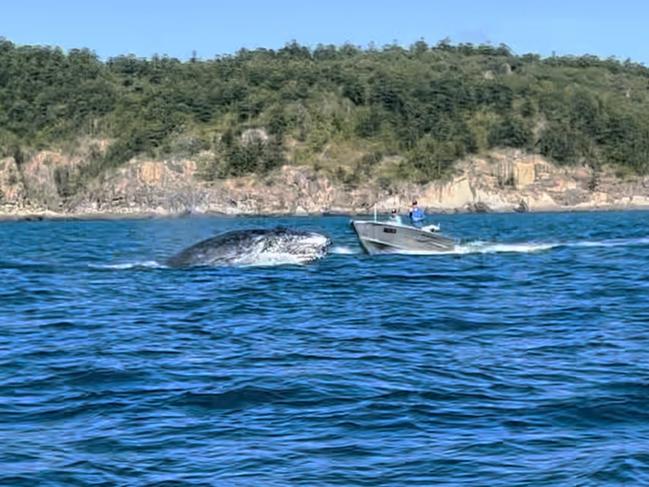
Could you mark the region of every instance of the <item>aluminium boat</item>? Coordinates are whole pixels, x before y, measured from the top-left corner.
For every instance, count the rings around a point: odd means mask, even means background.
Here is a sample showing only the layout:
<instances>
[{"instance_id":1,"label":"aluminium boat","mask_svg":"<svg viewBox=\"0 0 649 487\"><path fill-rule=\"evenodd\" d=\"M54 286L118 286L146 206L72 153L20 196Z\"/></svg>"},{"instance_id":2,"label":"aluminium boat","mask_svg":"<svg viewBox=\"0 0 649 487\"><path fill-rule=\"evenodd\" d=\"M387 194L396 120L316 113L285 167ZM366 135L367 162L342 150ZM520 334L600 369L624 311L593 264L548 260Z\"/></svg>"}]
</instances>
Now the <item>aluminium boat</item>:
<instances>
[{"instance_id":1,"label":"aluminium boat","mask_svg":"<svg viewBox=\"0 0 649 487\"><path fill-rule=\"evenodd\" d=\"M364 250L371 255L383 253L405 253L418 254L441 253L453 251L457 244L456 240L440 233L440 228L436 225L417 227L397 222L387 221L373 221L353 220L351 224L357 235Z\"/></svg>"}]
</instances>

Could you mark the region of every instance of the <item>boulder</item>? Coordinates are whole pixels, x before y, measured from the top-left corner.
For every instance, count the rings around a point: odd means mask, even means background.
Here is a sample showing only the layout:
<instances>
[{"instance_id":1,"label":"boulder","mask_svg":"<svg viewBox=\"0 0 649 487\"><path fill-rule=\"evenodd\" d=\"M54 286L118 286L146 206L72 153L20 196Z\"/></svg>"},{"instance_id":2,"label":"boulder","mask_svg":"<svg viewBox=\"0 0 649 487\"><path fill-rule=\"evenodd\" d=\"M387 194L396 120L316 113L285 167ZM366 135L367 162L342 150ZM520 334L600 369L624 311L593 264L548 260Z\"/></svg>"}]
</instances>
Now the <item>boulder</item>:
<instances>
[{"instance_id":1,"label":"boulder","mask_svg":"<svg viewBox=\"0 0 649 487\"><path fill-rule=\"evenodd\" d=\"M486 213L491 212L491 208L485 203L481 201L479 201L469 204L467 208L469 212L478 213Z\"/></svg>"},{"instance_id":2,"label":"boulder","mask_svg":"<svg viewBox=\"0 0 649 487\"><path fill-rule=\"evenodd\" d=\"M521 200L519 204L515 209L516 212L521 213L525 213L529 212L529 207L526 201L525 200Z\"/></svg>"}]
</instances>

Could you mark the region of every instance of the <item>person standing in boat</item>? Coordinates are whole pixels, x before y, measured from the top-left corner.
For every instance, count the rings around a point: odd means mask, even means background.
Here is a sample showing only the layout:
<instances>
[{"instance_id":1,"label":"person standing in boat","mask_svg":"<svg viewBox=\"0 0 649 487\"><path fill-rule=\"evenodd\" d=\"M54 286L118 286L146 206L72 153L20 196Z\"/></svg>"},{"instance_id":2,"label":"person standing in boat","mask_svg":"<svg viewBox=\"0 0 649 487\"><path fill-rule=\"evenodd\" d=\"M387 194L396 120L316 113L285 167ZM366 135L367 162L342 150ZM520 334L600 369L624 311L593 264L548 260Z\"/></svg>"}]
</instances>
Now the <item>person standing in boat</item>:
<instances>
[{"instance_id":1,"label":"person standing in boat","mask_svg":"<svg viewBox=\"0 0 649 487\"><path fill-rule=\"evenodd\" d=\"M418 201L414 200L410 209L409 214L410 219L413 225L419 227L422 225L426 217L422 209L418 205Z\"/></svg>"},{"instance_id":2,"label":"person standing in boat","mask_svg":"<svg viewBox=\"0 0 649 487\"><path fill-rule=\"evenodd\" d=\"M402 224L402 220L400 215L398 213L396 208L391 209L391 214L389 220L391 223Z\"/></svg>"}]
</instances>

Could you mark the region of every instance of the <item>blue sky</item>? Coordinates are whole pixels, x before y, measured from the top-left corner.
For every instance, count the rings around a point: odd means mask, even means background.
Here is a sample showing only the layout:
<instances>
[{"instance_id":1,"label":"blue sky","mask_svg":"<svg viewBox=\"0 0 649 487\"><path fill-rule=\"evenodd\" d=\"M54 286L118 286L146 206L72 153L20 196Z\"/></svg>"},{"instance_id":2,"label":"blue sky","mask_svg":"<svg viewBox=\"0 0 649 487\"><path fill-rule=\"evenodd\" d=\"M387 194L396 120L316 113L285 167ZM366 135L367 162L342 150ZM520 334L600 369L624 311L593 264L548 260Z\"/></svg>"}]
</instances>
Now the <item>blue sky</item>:
<instances>
[{"instance_id":1,"label":"blue sky","mask_svg":"<svg viewBox=\"0 0 649 487\"><path fill-rule=\"evenodd\" d=\"M605 57L613 55L649 64L649 3L628 0L606 1L509 0L475 1L424 0L376 1L329 0L318 2L288 0L284 1L232 0L227 2L191 0L176 1L162 0L116 0L100 2L73 0L46 1L30 0L8 1L0 5L0 35L16 43L57 45L65 48L88 47L104 58L129 52L144 57L157 53L188 59L195 49L199 57L208 58L218 54L231 53L242 47L280 47L292 39L311 46L321 43L351 43L364 46L371 42L379 46L395 41L408 44L422 38L432 43L446 37L456 42L505 42L518 53L533 52L545 55L590 53Z\"/></svg>"}]
</instances>

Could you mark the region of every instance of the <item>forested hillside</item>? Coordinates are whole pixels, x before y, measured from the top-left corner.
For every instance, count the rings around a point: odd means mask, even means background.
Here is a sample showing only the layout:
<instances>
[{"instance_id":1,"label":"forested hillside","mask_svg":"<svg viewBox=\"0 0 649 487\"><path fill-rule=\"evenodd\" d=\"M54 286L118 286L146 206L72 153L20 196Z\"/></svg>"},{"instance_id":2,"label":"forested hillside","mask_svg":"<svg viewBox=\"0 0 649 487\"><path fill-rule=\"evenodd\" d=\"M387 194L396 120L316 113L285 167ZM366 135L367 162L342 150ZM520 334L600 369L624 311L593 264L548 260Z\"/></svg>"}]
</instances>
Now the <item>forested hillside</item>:
<instances>
[{"instance_id":1,"label":"forested hillside","mask_svg":"<svg viewBox=\"0 0 649 487\"><path fill-rule=\"evenodd\" d=\"M515 55L505 46L439 43L433 47L419 41L407 49L396 45L362 49L350 45L309 48L293 42L278 50L261 49L208 59L179 60L159 55L146 59L125 55L103 61L87 49L64 51L57 48L15 45L0 39L0 156L13 156L19 164L31 151L48 148L72 152L80 139L109 140L108 150L96 152L85 177L92 177L135 156L166 157L193 157L207 152L204 175L207 179L270 171L282 163L307 164L328 147L359 147L364 154L354 168L371 174L374 165L389 156L399 155L399 176L421 181L442 177L457 159L496 147L517 147L542 154L562 164L585 163L596 168L605 163L643 174L649 170L649 69L639 64L590 56L542 58L534 54ZM240 135L250 128L261 128L268 137L245 140Z\"/></svg>"}]
</instances>

